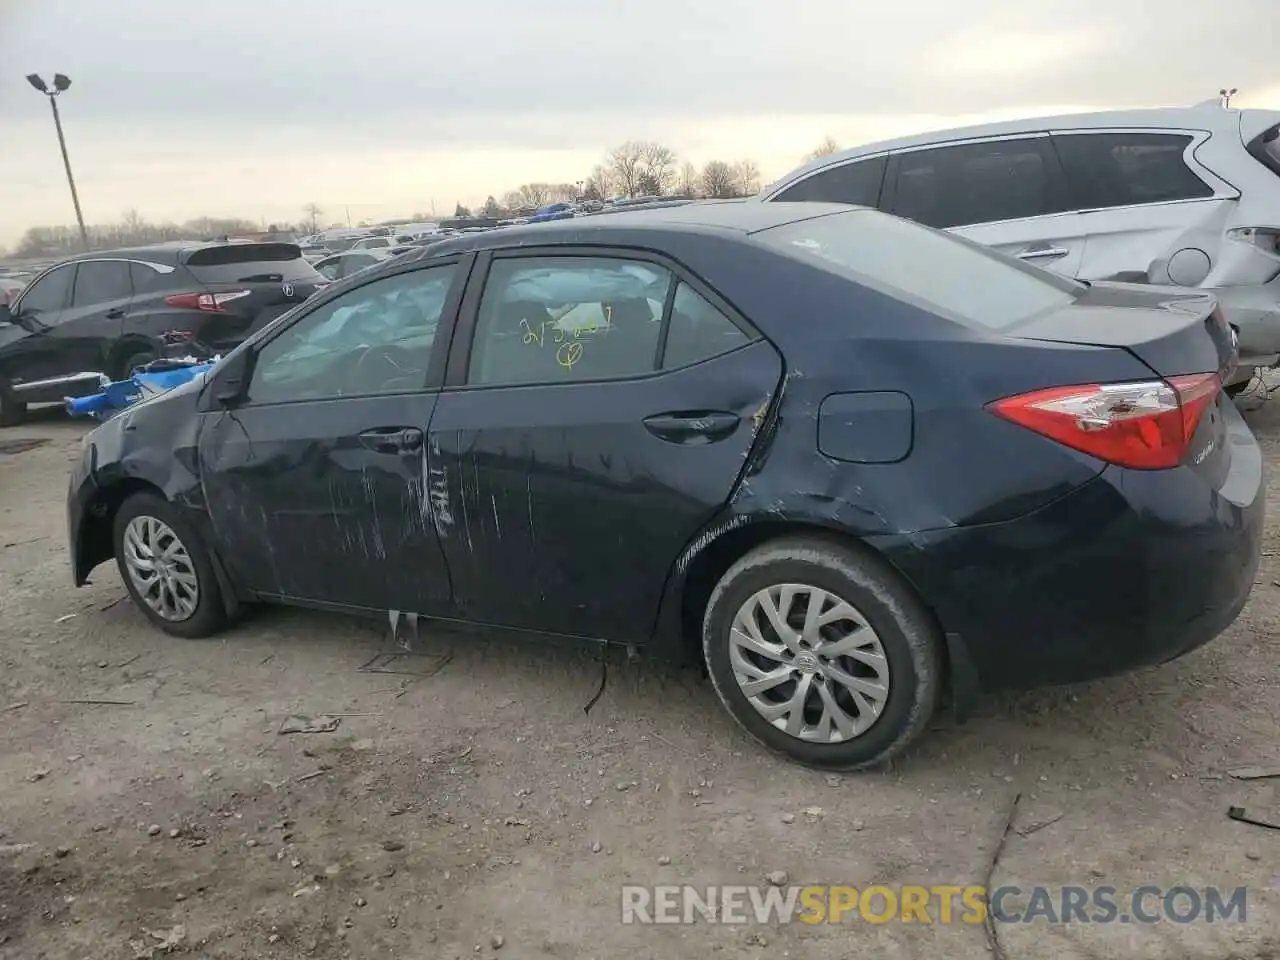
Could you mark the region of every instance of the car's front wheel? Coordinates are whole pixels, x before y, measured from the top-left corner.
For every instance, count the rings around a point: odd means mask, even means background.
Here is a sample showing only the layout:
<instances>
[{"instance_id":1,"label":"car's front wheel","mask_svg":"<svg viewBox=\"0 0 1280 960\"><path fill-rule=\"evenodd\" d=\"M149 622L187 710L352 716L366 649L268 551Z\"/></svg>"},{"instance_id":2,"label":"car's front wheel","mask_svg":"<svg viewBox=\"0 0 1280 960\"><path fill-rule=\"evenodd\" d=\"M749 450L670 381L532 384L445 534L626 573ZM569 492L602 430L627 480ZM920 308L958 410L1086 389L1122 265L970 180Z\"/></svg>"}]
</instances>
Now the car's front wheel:
<instances>
[{"instance_id":1,"label":"car's front wheel","mask_svg":"<svg viewBox=\"0 0 1280 960\"><path fill-rule=\"evenodd\" d=\"M115 554L121 576L132 599L151 622L167 633L184 638L198 638L212 635L226 624L227 616L209 553L198 534L174 506L158 496L139 492L126 499L117 512L113 526Z\"/></svg>"},{"instance_id":2,"label":"car's front wheel","mask_svg":"<svg viewBox=\"0 0 1280 960\"><path fill-rule=\"evenodd\" d=\"M943 641L936 623L912 591L888 564L869 552L821 538L789 538L768 543L744 556L726 572L710 596L703 623L704 655L714 687L728 711L755 738L792 759L818 768L848 770L879 764L899 753L923 730L938 706L943 680Z\"/></svg>"}]
</instances>

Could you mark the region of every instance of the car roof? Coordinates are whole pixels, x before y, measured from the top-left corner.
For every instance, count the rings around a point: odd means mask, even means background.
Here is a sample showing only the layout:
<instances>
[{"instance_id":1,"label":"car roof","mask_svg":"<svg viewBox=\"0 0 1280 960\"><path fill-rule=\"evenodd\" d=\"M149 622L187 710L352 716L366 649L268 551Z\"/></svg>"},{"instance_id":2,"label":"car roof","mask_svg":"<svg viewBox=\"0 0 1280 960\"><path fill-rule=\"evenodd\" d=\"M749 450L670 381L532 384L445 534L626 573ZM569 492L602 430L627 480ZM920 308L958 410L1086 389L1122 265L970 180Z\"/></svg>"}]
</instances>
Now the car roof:
<instances>
[{"instance_id":1,"label":"car roof","mask_svg":"<svg viewBox=\"0 0 1280 960\"><path fill-rule=\"evenodd\" d=\"M817 158L795 168L758 195L764 197L812 172L847 161L886 152L965 140L1048 132L1058 130L1117 129L1180 129L1232 133L1239 132L1245 140L1280 119L1280 113L1268 111L1224 109L1215 101L1193 107L1169 107L1091 112L1024 118L1007 121L939 130L866 144Z\"/></svg>"},{"instance_id":2,"label":"car roof","mask_svg":"<svg viewBox=\"0 0 1280 960\"><path fill-rule=\"evenodd\" d=\"M456 253L535 244L609 244L616 235L627 234L634 238L645 233L735 233L745 235L789 223L853 209L849 205L818 203L790 203L754 204L739 200L656 204L652 207L629 209L534 224L508 226L481 233L451 237L423 248L425 256L432 257Z\"/></svg>"},{"instance_id":3,"label":"car roof","mask_svg":"<svg viewBox=\"0 0 1280 960\"><path fill-rule=\"evenodd\" d=\"M94 251L73 255L57 262L61 264L90 260L134 259L165 263L177 264L189 253L199 250L229 246L243 246L255 244L239 242L233 244L223 241L169 241L154 244ZM286 241L263 241L274 246L292 242Z\"/></svg>"}]
</instances>

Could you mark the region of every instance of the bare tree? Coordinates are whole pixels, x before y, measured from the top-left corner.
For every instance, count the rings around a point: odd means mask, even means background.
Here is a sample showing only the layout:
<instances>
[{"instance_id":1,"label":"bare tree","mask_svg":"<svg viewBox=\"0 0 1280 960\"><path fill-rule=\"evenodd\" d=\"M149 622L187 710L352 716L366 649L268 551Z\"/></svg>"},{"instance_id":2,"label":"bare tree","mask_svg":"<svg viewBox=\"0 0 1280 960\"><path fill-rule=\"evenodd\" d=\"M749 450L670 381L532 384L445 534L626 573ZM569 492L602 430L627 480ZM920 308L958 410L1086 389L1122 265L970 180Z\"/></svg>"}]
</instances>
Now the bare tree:
<instances>
[{"instance_id":1,"label":"bare tree","mask_svg":"<svg viewBox=\"0 0 1280 960\"><path fill-rule=\"evenodd\" d=\"M640 188L640 177L645 171L644 158L646 143L629 141L609 151L605 161L605 166L617 188L628 197L636 197Z\"/></svg>"},{"instance_id":2,"label":"bare tree","mask_svg":"<svg viewBox=\"0 0 1280 960\"><path fill-rule=\"evenodd\" d=\"M824 139L818 146L804 157L805 162L836 153L841 149L840 145L836 142L834 138L828 135Z\"/></svg>"},{"instance_id":3,"label":"bare tree","mask_svg":"<svg viewBox=\"0 0 1280 960\"><path fill-rule=\"evenodd\" d=\"M520 186L517 191L520 198L520 206L537 208L546 204L549 200L552 188L548 183L528 183Z\"/></svg>"},{"instance_id":4,"label":"bare tree","mask_svg":"<svg viewBox=\"0 0 1280 960\"><path fill-rule=\"evenodd\" d=\"M502 209L495 197L489 195L481 209L482 214L487 217L498 217L502 213Z\"/></svg>"},{"instance_id":5,"label":"bare tree","mask_svg":"<svg viewBox=\"0 0 1280 960\"><path fill-rule=\"evenodd\" d=\"M602 164L596 164L585 183L584 194L588 199L603 200L611 194L613 183L610 171Z\"/></svg>"},{"instance_id":6,"label":"bare tree","mask_svg":"<svg viewBox=\"0 0 1280 960\"><path fill-rule=\"evenodd\" d=\"M706 196L712 198L729 198L736 196L735 182L736 178L734 169L729 163L718 160L711 160L704 166L701 177L703 190Z\"/></svg>"},{"instance_id":7,"label":"bare tree","mask_svg":"<svg viewBox=\"0 0 1280 960\"><path fill-rule=\"evenodd\" d=\"M694 164L686 160L681 166L678 179L678 188L681 195L692 197L698 193L700 185L698 172Z\"/></svg>"},{"instance_id":8,"label":"bare tree","mask_svg":"<svg viewBox=\"0 0 1280 960\"><path fill-rule=\"evenodd\" d=\"M663 194L675 183L677 158L675 152L664 145L654 142L645 142L640 145L641 149L640 159L643 176L647 179L645 194Z\"/></svg>"},{"instance_id":9,"label":"bare tree","mask_svg":"<svg viewBox=\"0 0 1280 960\"><path fill-rule=\"evenodd\" d=\"M311 234L318 232L320 218L323 214L323 210L315 203L313 202L308 204L303 208L306 215L306 222Z\"/></svg>"},{"instance_id":10,"label":"bare tree","mask_svg":"<svg viewBox=\"0 0 1280 960\"><path fill-rule=\"evenodd\" d=\"M130 208L123 213L122 220L123 233L130 239L141 239L145 226L145 221L136 208Z\"/></svg>"},{"instance_id":11,"label":"bare tree","mask_svg":"<svg viewBox=\"0 0 1280 960\"><path fill-rule=\"evenodd\" d=\"M736 187L743 196L751 196L760 191L760 172L756 163L750 159L743 159L734 165L734 172Z\"/></svg>"}]
</instances>

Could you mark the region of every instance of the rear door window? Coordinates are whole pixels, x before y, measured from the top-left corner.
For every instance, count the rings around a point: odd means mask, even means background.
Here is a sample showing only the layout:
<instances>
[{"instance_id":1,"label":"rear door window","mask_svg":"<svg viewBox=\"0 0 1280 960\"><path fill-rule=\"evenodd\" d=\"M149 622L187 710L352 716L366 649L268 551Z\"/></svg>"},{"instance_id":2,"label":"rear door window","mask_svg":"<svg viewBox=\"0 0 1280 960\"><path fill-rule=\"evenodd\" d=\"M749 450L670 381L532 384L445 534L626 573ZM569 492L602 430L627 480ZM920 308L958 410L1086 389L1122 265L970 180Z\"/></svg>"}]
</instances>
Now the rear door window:
<instances>
[{"instance_id":1,"label":"rear door window","mask_svg":"<svg viewBox=\"0 0 1280 960\"><path fill-rule=\"evenodd\" d=\"M772 199L779 202L806 201L840 203L874 207L879 204L883 179L887 162L886 156L845 163L820 170L788 188Z\"/></svg>"},{"instance_id":2,"label":"rear door window","mask_svg":"<svg viewBox=\"0 0 1280 960\"><path fill-rule=\"evenodd\" d=\"M1029 218L1060 212L1066 208L1065 192L1051 163L1052 157L1047 148L1047 138L1037 137L965 144L900 153L894 156L894 188L890 213L939 229L1000 221Z\"/></svg>"},{"instance_id":3,"label":"rear door window","mask_svg":"<svg viewBox=\"0 0 1280 960\"><path fill-rule=\"evenodd\" d=\"M1095 209L1206 198L1214 195L1214 190L1189 168L1184 158L1193 138L1186 134L1140 133L1086 133L1055 135L1053 141L1067 177L1076 209Z\"/></svg>"},{"instance_id":4,"label":"rear door window","mask_svg":"<svg viewBox=\"0 0 1280 960\"><path fill-rule=\"evenodd\" d=\"M754 237L792 255L811 261L861 284L975 328L1000 331L1039 313L1069 305L1084 287L1071 280L1021 263L971 241L872 211L852 211L785 224L754 233Z\"/></svg>"},{"instance_id":5,"label":"rear door window","mask_svg":"<svg viewBox=\"0 0 1280 960\"><path fill-rule=\"evenodd\" d=\"M89 307L108 302L131 298L132 292L129 264L123 261L82 261L77 266L72 305L77 308Z\"/></svg>"},{"instance_id":6,"label":"rear door window","mask_svg":"<svg viewBox=\"0 0 1280 960\"><path fill-rule=\"evenodd\" d=\"M1278 176L1280 176L1280 125L1272 127L1254 139L1248 146L1248 151L1252 156Z\"/></svg>"},{"instance_id":7,"label":"rear door window","mask_svg":"<svg viewBox=\"0 0 1280 960\"><path fill-rule=\"evenodd\" d=\"M302 257L300 248L292 244L230 244L199 249L188 255L185 265L202 284L213 285L252 282L310 282L323 281L319 273Z\"/></svg>"}]
</instances>

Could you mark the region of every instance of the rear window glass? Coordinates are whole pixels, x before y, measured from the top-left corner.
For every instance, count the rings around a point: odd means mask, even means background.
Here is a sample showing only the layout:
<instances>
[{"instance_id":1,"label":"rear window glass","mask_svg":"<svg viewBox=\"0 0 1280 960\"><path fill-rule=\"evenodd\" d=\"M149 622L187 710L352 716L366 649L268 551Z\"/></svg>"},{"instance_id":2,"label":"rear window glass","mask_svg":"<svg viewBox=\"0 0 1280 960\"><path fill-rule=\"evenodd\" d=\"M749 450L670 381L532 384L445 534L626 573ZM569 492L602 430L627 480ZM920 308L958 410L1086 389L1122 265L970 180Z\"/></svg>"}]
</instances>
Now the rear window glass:
<instances>
[{"instance_id":1,"label":"rear window glass","mask_svg":"<svg viewBox=\"0 0 1280 960\"><path fill-rule=\"evenodd\" d=\"M1280 125L1271 128L1253 140L1248 147L1248 151L1253 157L1266 166L1274 173L1280 176Z\"/></svg>"},{"instance_id":2,"label":"rear window glass","mask_svg":"<svg viewBox=\"0 0 1280 960\"><path fill-rule=\"evenodd\" d=\"M320 277L312 265L302 257L300 248L293 244L230 244L225 246L210 247L195 251L186 258L185 264L199 281L205 283L313 281Z\"/></svg>"},{"instance_id":3,"label":"rear window glass","mask_svg":"<svg viewBox=\"0 0 1280 960\"><path fill-rule=\"evenodd\" d=\"M1214 195L1214 190L1186 165L1184 154L1193 141L1190 135L1128 132L1114 133L1055 135L1053 139L1072 189L1074 206L1080 209L1094 209L1205 198Z\"/></svg>"},{"instance_id":4,"label":"rear window glass","mask_svg":"<svg viewBox=\"0 0 1280 960\"><path fill-rule=\"evenodd\" d=\"M918 304L968 325L994 330L1004 330L1033 315L1070 304L1082 289L1078 283L1004 256L966 240L873 211L851 211L773 227L754 234L757 239L788 253L817 263L896 298Z\"/></svg>"}]
</instances>

